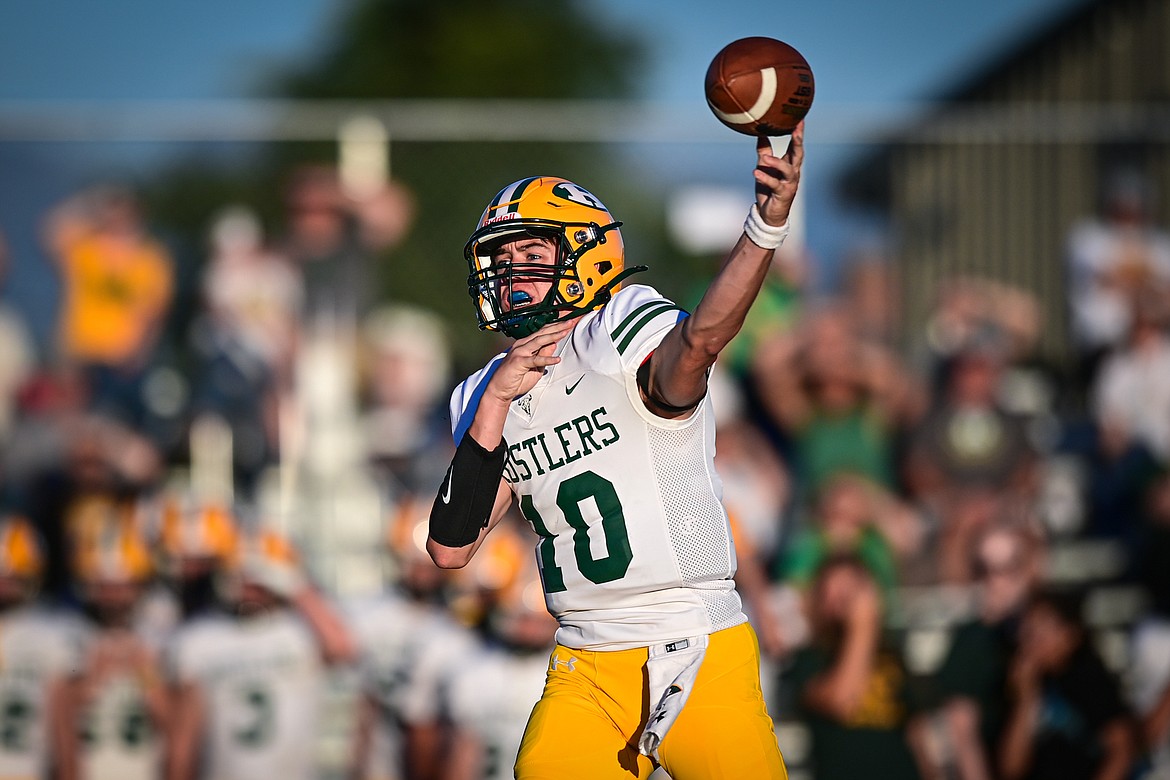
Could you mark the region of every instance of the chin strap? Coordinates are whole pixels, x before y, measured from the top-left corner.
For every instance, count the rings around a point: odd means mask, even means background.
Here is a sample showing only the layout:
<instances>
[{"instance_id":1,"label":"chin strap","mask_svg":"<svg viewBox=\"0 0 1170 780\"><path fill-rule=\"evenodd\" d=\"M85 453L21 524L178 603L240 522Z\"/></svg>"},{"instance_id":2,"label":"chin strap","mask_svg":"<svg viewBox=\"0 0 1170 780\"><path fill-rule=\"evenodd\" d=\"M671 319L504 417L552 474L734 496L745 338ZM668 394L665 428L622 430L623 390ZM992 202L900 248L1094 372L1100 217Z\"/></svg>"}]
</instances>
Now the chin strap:
<instances>
[{"instance_id":1,"label":"chin strap","mask_svg":"<svg viewBox=\"0 0 1170 780\"><path fill-rule=\"evenodd\" d=\"M648 271L649 267L645 265L637 265L625 269L604 285L599 292L608 293L611 289L619 284L627 278L637 273Z\"/></svg>"},{"instance_id":2,"label":"chin strap","mask_svg":"<svg viewBox=\"0 0 1170 780\"><path fill-rule=\"evenodd\" d=\"M519 316L500 322L500 329L503 334L514 339L519 339L528 336L557 319L556 311L546 311L535 314Z\"/></svg>"}]
</instances>

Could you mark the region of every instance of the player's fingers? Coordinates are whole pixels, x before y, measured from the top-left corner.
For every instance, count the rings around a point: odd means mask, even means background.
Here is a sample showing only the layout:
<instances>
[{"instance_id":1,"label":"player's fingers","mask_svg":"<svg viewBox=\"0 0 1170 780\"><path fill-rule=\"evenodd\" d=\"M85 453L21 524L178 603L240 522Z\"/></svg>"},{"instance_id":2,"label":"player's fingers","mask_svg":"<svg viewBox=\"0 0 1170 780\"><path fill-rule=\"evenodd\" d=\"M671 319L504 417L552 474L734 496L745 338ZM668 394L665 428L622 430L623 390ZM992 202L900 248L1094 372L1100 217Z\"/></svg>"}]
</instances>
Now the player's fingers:
<instances>
[{"instance_id":1,"label":"player's fingers","mask_svg":"<svg viewBox=\"0 0 1170 780\"><path fill-rule=\"evenodd\" d=\"M769 153L765 153L761 152L758 157L756 168L762 170L775 174L781 165L786 164L783 159L775 156Z\"/></svg>"},{"instance_id":2,"label":"player's fingers","mask_svg":"<svg viewBox=\"0 0 1170 780\"><path fill-rule=\"evenodd\" d=\"M545 326L534 333L514 343L512 349L516 351L536 351L549 344L554 344L562 338L571 329L573 322L558 322Z\"/></svg>"},{"instance_id":3,"label":"player's fingers","mask_svg":"<svg viewBox=\"0 0 1170 780\"><path fill-rule=\"evenodd\" d=\"M757 164L765 167L774 166L779 160L786 159L787 151L784 156L777 155L776 150L772 143L778 139L765 136L757 136Z\"/></svg>"},{"instance_id":4,"label":"player's fingers","mask_svg":"<svg viewBox=\"0 0 1170 780\"><path fill-rule=\"evenodd\" d=\"M804 120L801 120L793 131L791 141L786 156L792 164L799 168L802 163L804 156Z\"/></svg>"},{"instance_id":5,"label":"player's fingers","mask_svg":"<svg viewBox=\"0 0 1170 780\"><path fill-rule=\"evenodd\" d=\"M554 322L544 326L527 338L530 339L536 339L559 338L569 331L575 325L575 321L571 320L563 320Z\"/></svg>"},{"instance_id":6,"label":"player's fingers","mask_svg":"<svg viewBox=\"0 0 1170 780\"><path fill-rule=\"evenodd\" d=\"M783 184L782 180L758 169L753 173L758 186L757 191L765 195L769 192L774 192L780 188Z\"/></svg>"},{"instance_id":7,"label":"player's fingers","mask_svg":"<svg viewBox=\"0 0 1170 780\"><path fill-rule=\"evenodd\" d=\"M781 179L788 181L793 181L798 180L800 173L799 167L790 162L784 161L780 161L773 169L768 172Z\"/></svg>"},{"instance_id":8,"label":"player's fingers","mask_svg":"<svg viewBox=\"0 0 1170 780\"><path fill-rule=\"evenodd\" d=\"M755 177L757 182L764 184L774 189L782 182L797 182L799 179L799 170L790 164L782 163L770 168L758 167L755 171Z\"/></svg>"},{"instance_id":9,"label":"player's fingers","mask_svg":"<svg viewBox=\"0 0 1170 780\"><path fill-rule=\"evenodd\" d=\"M776 165L772 165L771 168L784 179L791 179L800 173L800 166L786 156L776 160Z\"/></svg>"},{"instance_id":10,"label":"player's fingers","mask_svg":"<svg viewBox=\"0 0 1170 780\"><path fill-rule=\"evenodd\" d=\"M565 334L562 332L554 332L544 334L530 342L527 346L532 352L537 353L555 349Z\"/></svg>"}]
</instances>

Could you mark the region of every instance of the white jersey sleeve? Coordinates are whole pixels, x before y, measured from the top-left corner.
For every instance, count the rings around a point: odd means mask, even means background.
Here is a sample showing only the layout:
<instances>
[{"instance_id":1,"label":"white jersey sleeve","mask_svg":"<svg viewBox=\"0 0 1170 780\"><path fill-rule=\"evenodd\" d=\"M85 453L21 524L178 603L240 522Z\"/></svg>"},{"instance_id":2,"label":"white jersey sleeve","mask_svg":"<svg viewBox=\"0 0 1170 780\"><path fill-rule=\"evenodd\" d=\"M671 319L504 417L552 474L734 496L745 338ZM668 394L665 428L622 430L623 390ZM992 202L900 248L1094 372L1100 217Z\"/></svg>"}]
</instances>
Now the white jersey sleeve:
<instances>
[{"instance_id":1,"label":"white jersey sleeve","mask_svg":"<svg viewBox=\"0 0 1170 780\"><path fill-rule=\"evenodd\" d=\"M455 388L450 403L450 408L453 438L457 446L474 418L475 412L489 380L507 353L502 353L497 355L482 369Z\"/></svg>"},{"instance_id":2,"label":"white jersey sleeve","mask_svg":"<svg viewBox=\"0 0 1170 780\"><path fill-rule=\"evenodd\" d=\"M650 287L643 285L633 285L620 290L602 310L601 320L602 326L608 334L619 357L622 367L627 371L635 371L657 347L667 333L679 322L689 315L685 311Z\"/></svg>"},{"instance_id":3,"label":"white jersey sleeve","mask_svg":"<svg viewBox=\"0 0 1170 780\"><path fill-rule=\"evenodd\" d=\"M1131 702L1139 715L1148 716L1156 706L1159 697L1170 683L1170 621L1156 618L1147 618L1138 625L1134 633L1131 652L1129 688Z\"/></svg>"}]
</instances>

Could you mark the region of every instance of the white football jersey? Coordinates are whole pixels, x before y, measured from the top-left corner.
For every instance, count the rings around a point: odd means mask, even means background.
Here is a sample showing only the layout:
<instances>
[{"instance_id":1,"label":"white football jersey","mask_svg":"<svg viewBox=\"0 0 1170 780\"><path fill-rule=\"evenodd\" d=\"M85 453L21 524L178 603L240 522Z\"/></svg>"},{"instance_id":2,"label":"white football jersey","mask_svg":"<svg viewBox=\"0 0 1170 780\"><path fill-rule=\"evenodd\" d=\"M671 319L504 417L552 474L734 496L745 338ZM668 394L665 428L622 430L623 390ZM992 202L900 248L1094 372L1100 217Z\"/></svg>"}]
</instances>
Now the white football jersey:
<instances>
[{"instance_id":1,"label":"white football jersey","mask_svg":"<svg viewBox=\"0 0 1170 780\"><path fill-rule=\"evenodd\" d=\"M16 608L0 618L0 780L30 779L48 777L47 691L50 680L79 668L80 662L76 621L64 615L33 607Z\"/></svg>"},{"instance_id":2,"label":"white football jersey","mask_svg":"<svg viewBox=\"0 0 1170 780\"><path fill-rule=\"evenodd\" d=\"M140 636L152 650L161 651L166 645L169 638L183 621L182 607L178 597L172 589L160 583L156 583L149 587L140 599L135 611L133 626L135 633Z\"/></svg>"},{"instance_id":3,"label":"white football jersey","mask_svg":"<svg viewBox=\"0 0 1170 780\"><path fill-rule=\"evenodd\" d=\"M163 768L163 736L150 718L141 684L135 676L127 673L108 678L88 706L81 722L80 777L90 780L113 778L128 780L154 780L161 775Z\"/></svg>"},{"instance_id":4,"label":"white football jersey","mask_svg":"<svg viewBox=\"0 0 1170 780\"><path fill-rule=\"evenodd\" d=\"M203 776L217 780L248 780L262 776L282 780L309 780L316 777L316 753L324 673L318 645L309 627L292 610L284 609L261 616L244 619L218 613L197 618L178 629L170 646L172 673L179 681L200 684L207 703L203 756Z\"/></svg>"},{"instance_id":5,"label":"white football jersey","mask_svg":"<svg viewBox=\"0 0 1170 780\"><path fill-rule=\"evenodd\" d=\"M156 780L163 772L165 737L150 715L142 682L137 673L121 670L102 681L100 686L86 704L78 723L80 745L79 758L79 776L85 780L104 780L109 777L124 780ZM83 657L103 630L92 622L78 623ZM82 667L88 662L82 657Z\"/></svg>"},{"instance_id":6,"label":"white football jersey","mask_svg":"<svg viewBox=\"0 0 1170 780\"><path fill-rule=\"evenodd\" d=\"M524 654L508 652L499 648L491 648L460 668L451 683L449 695L450 718L461 731L474 734L480 742L483 752L479 777L483 780L502 780L513 777L513 766L533 707L542 695L549 664L547 651Z\"/></svg>"},{"instance_id":7,"label":"white football jersey","mask_svg":"<svg viewBox=\"0 0 1170 780\"><path fill-rule=\"evenodd\" d=\"M476 655L478 642L468 630L454 621L440 606L416 603L396 593L390 592L378 597L354 602L347 610L349 623L358 639L361 654L360 669L362 691L378 704L378 714L367 763L371 777L394 778L402 763L403 744L398 724L422 724L439 720L445 688L451 676L464 660Z\"/></svg>"},{"instance_id":8,"label":"white football jersey","mask_svg":"<svg viewBox=\"0 0 1170 780\"><path fill-rule=\"evenodd\" d=\"M550 367L531 391L513 401L503 431L509 450L504 475L538 536L537 555L548 608L560 623L556 641L568 647L598 650L628 649L721 630L746 621L732 578L736 569L735 553L714 464L715 426L709 398L704 398L693 414L681 420L662 419L646 409L640 398L635 372L685 313L650 287L635 285L620 290L606 306L582 317L557 349L562 362ZM456 442L470 425L489 378L505 355L500 355L455 389L450 406Z\"/></svg>"}]
</instances>

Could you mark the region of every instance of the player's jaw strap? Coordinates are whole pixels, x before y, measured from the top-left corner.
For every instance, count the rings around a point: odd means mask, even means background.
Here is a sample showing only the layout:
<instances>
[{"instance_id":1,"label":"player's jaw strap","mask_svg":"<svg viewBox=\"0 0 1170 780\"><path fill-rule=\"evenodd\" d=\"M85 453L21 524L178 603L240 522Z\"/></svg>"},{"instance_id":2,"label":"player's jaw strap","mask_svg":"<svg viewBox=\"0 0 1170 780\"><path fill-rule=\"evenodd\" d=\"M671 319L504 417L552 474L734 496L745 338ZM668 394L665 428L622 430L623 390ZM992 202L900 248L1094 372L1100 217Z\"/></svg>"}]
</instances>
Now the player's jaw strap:
<instances>
[{"instance_id":1,"label":"player's jaw strap","mask_svg":"<svg viewBox=\"0 0 1170 780\"><path fill-rule=\"evenodd\" d=\"M478 538L480 533L489 523L505 461L508 446L503 440L492 452L485 449L467 432L461 439L443 482L440 486L430 514L429 537L445 547L458 548L473 544Z\"/></svg>"}]
</instances>

